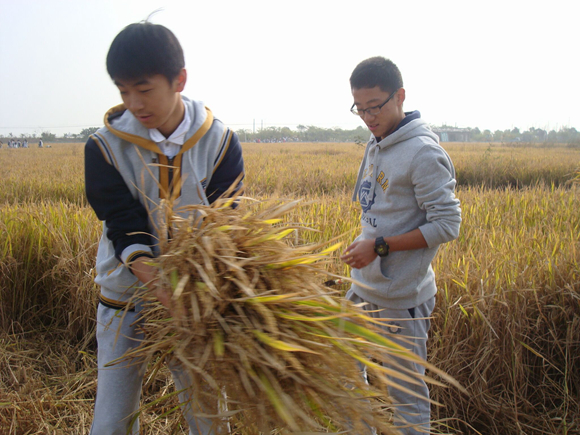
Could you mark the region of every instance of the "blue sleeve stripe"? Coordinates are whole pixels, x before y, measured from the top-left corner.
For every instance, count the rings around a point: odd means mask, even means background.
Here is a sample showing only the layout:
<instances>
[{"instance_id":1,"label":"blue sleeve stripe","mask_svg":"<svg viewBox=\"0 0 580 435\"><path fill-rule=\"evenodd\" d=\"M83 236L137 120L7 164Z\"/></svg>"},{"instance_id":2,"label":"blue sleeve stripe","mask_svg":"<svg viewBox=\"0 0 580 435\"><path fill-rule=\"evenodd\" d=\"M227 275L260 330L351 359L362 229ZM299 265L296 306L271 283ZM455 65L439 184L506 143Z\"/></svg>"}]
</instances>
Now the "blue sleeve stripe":
<instances>
[{"instance_id":1,"label":"blue sleeve stripe","mask_svg":"<svg viewBox=\"0 0 580 435\"><path fill-rule=\"evenodd\" d=\"M101 139L106 146L110 153L112 157L113 162L116 169L119 170L119 166L114 153L113 152L111 147L104 136L98 135L102 138Z\"/></svg>"},{"instance_id":2,"label":"blue sleeve stripe","mask_svg":"<svg viewBox=\"0 0 580 435\"><path fill-rule=\"evenodd\" d=\"M113 166L119 171L119 167L113 154L110 149L110 147L106 140L100 135L97 133L92 135L93 139L96 139L95 143L98 145L105 158L109 164Z\"/></svg>"},{"instance_id":3,"label":"blue sleeve stripe","mask_svg":"<svg viewBox=\"0 0 580 435\"><path fill-rule=\"evenodd\" d=\"M219 149L216 157L214 161L214 167L215 167L222 154L223 148L230 130L228 129L230 128L225 128L224 132L219 142Z\"/></svg>"},{"instance_id":4,"label":"blue sleeve stripe","mask_svg":"<svg viewBox=\"0 0 580 435\"><path fill-rule=\"evenodd\" d=\"M130 266L133 262L139 258L143 257L154 258L151 252L140 250L142 251L136 251L130 254L127 258L125 262L126 265Z\"/></svg>"},{"instance_id":5,"label":"blue sleeve stripe","mask_svg":"<svg viewBox=\"0 0 580 435\"><path fill-rule=\"evenodd\" d=\"M223 143L219 154L218 153L218 157L214 163L214 168L212 173L215 173L216 169L220 166L225 156L226 155L231 142L232 136L231 132L228 128L226 137Z\"/></svg>"},{"instance_id":6,"label":"blue sleeve stripe","mask_svg":"<svg viewBox=\"0 0 580 435\"><path fill-rule=\"evenodd\" d=\"M110 155L107 149L101 143L99 138L95 135L91 135L90 137L101 152L106 163L112 166L112 163L110 159Z\"/></svg>"}]
</instances>

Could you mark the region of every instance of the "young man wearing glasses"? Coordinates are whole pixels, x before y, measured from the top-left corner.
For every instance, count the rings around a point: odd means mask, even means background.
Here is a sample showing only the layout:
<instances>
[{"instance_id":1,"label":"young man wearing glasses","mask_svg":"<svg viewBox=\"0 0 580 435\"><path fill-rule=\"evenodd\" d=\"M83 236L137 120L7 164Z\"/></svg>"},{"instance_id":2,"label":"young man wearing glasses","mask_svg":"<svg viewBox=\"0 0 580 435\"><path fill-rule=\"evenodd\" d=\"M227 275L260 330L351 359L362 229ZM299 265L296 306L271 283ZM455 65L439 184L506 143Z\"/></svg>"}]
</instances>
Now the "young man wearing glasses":
<instances>
[{"instance_id":1,"label":"young man wearing glasses","mask_svg":"<svg viewBox=\"0 0 580 435\"><path fill-rule=\"evenodd\" d=\"M384 328L388 337L411 349L425 360L427 355L427 338L437 290L434 273L431 264L439 246L458 237L461 220L460 204L454 193L456 183L455 172L451 159L438 143L438 138L421 118L419 111L404 112L405 91L400 71L394 63L382 57L374 57L361 62L349 77L354 102L350 110L362 119L372 133L358 174L353 201L359 200L362 210L361 218L362 232L344 252L341 259L352 268L351 276L359 285L353 284L345 297L356 303L366 303L365 308L372 317L388 319ZM395 423L405 435L428 433L430 426L429 389L421 379L419 385L392 378L403 389L391 388L389 392L393 399L395 411ZM421 365L397 359L394 363L382 363L399 372L405 369L424 375L425 370Z\"/></svg>"}]
</instances>

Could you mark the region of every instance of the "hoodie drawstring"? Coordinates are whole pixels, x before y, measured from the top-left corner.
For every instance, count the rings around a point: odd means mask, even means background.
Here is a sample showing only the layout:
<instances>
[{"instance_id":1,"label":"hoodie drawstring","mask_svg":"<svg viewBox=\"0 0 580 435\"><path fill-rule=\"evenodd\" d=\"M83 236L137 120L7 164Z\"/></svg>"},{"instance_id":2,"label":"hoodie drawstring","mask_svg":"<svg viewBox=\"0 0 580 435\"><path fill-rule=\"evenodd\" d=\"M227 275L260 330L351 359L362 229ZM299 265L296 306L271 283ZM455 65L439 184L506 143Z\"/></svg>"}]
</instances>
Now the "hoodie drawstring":
<instances>
[{"instance_id":1,"label":"hoodie drawstring","mask_svg":"<svg viewBox=\"0 0 580 435\"><path fill-rule=\"evenodd\" d=\"M366 165L368 152L370 147L373 142L372 140L367 143L365 150L364 156L360 166L359 169L358 175L355 184L354 192L352 197L352 201L355 202L359 199L359 195L360 185L363 175L366 170Z\"/></svg>"}]
</instances>

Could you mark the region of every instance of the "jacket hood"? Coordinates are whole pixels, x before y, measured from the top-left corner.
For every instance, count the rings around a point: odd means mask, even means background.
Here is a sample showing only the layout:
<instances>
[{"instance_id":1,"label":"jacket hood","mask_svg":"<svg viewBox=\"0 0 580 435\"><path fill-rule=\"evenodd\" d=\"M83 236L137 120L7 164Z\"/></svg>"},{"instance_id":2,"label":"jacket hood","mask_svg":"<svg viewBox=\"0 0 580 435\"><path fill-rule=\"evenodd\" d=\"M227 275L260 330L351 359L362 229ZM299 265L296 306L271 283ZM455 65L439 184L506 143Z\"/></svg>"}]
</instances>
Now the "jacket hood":
<instances>
[{"instance_id":1,"label":"jacket hood","mask_svg":"<svg viewBox=\"0 0 580 435\"><path fill-rule=\"evenodd\" d=\"M151 140L148 129L139 122L123 104L111 108L105 115L104 120L104 124L109 131L116 136L122 139L159 154L163 154L155 142ZM213 116L211 110L204 106L203 102L188 99L187 97L181 96L183 103L189 107L193 116L192 124L185 137L185 141L178 155L186 151L195 145L200 138L208 131L213 122Z\"/></svg>"},{"instance_id":2,"label":"jacket hood","mask_svg":"<svg viewBox=\"0 0 580 435\"><path fill-rule=\"evenodd\" d=\"M408 117L416 117L401 127L378 143L378 147L382 149L413 138L421 136L426 136L438 142L439 140L436 134L432 132L427 123L421 118L418 110L407 114ZM376 143L376 139L373 135L370 140Z\"/></svg>"}]
</instances>

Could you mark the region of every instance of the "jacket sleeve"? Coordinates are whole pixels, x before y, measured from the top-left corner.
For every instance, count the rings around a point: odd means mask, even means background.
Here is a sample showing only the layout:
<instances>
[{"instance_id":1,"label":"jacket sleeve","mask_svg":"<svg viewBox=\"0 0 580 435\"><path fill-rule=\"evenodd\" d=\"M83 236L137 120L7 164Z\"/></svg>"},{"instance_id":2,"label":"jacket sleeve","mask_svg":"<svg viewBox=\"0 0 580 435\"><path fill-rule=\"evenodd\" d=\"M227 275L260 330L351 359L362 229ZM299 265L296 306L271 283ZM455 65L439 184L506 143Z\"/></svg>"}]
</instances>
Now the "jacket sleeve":
<instances>
[{"instance_id":1,"label":"jacket sleeve","mask_svg":"<svg viewBox=\"0 0 580 435\"><path fill-rule=\"evenodd\" d=\"M419 227L430 249L431 248L458 238L461 221L461 214L460 203L454 193L456 184L454 167L449 157L440 146L424 146L416 155L411 166L411 177L418 206L426 212L427 223Z\"/></svg>"},{"instance_id":2,"label":"jacket sleeve","mask_svg":"<svg viewBox=\"0 0 580 435\"><path fill-rule=\"evenodd\" d=\"M134 198L117 169L106 161L98 144L90 137L85 146L85 186L88 202L94 210L99 220L106 222L108 239L112 242L115 249L115 256L125 264L141 256L154 257L151 250L152 240L148 224L148 216L145 208L138 199Z\"/></svg>"},{"instance_id":3,"label":"jacket sleeve","mask_svg":"<svg viewBox=\"0 0 580 435\"><path fill-rule=\"evenodd\" d=\"M222 144L223 148L219 153L214 164L214 172L206 189L206 196L211 204L230 188L240 175L244 176L244 165L241 146L237 134L230 131L231 139ZM242 177L236 186L235 191L236 193L242 186Z\"/></svg>"}]
</instances>

